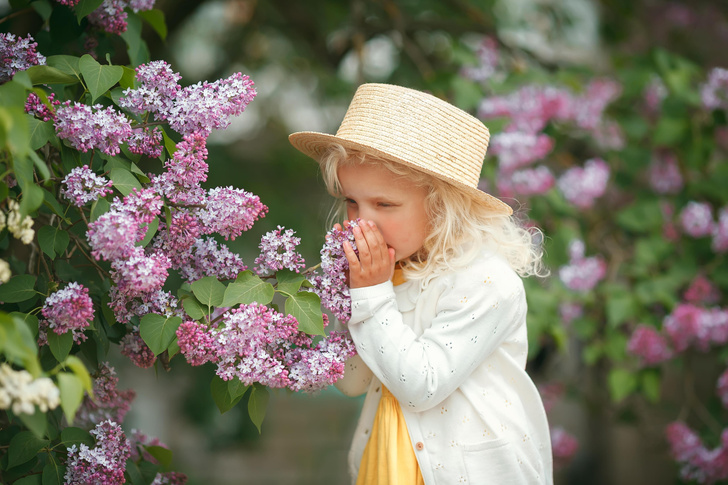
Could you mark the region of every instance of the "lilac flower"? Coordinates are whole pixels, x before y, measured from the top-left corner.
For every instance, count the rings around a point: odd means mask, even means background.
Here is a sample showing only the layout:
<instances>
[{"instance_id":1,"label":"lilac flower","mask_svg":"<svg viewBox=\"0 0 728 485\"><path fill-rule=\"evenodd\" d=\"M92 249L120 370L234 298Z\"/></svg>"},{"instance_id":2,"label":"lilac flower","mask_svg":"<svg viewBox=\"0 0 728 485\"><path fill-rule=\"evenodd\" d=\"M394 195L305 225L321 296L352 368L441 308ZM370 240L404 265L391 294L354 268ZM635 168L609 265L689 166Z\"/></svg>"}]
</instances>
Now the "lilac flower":
<instances>
[{"instance_id":1,"label":"lilac flower","mask_svg":"<svg viewBox=\"0 0 728 485\"><path fill-rule=\"evenodd\" d=\"M261 203L259 197L240 189L235 189L231 187L217 187L209 191L206 206L199 214L203 229L206 234L218 233L226 238L233 240L243 232L251 228L254 222L265 215L269 208Z\"/></svg>"},{"instance_id":2,"label":"lilac flower","mask_svg":"<svg viewBox=\"0 0 728 485\"><path fill-rule=\"evenodd\" d=\"M177 82L182 78L178 73L173 72L169 65L164 61L159 60L138 66L136 70L137 88L128 88L123 92L123 96L119 101L120 106L128 109L137 115L148 111L152 113L160 120L165 120L172 108L175 98L181 88Z\"/></svg>"},{"instance_id":3,"label":"lilac flower","mask_svg":"<svg viewBox=\"0 0 728 485\"><path fill-rule=\"evenodd\" d=\"M152 241L153 248L162 252L170 258L172 267L179 268L188 264L190 255L190 251L197 241L202 229L200 226L198 218L190 210L173 208L171 212L171 216L168 227L166 222L161 222L157 233Z\"/></svg>"},{"instance_id":4,"label":"lilac flower","mask_svg":"<svg viewBox=\"0 0 728 485\"><path fill-rule=\"evenodd\" d=\"M711 248L717 253L723 253L728 252L728 206L724 206L718 213L718 222L714 227L712 234L713 238Z\"/></svg>"},{"instance_id":5,"label":"lilac flower","mask_svg":"<svg viewBox=\"0 0 728 485\"><path fill-rule=\"evenodd\" d=\"M127 21L128 16L124 9L127 4L127 0L104 0L101 5L87 16L89 23L97 29L107 33L120 35L126 32L128 26Z\"/></svg>"},{"instance_id":6,"label":"lilac flower","mask_svg":"<svg viewBox=\"0 0 728 485\"><path fill-rule=\"evenodd\" d=\"M610 79L595 79L588 84L586 90L579 98L577 102L572 103L573 115L573 120L578 127L591 131L597 128L601 121L604 111L609 103L618 98L621 93L622 89L620 84Z\"/></svg>"},{"instance_id":7,"label":"lilac flower","mask_svg":"<svg viewBox=\"0 0 728 485\"><path fill-rule=\"evenodd\" d=\"M661 77L654 75L646 87L643 94L646 106L649 111L654 113L658 112L661 104L668 94L667 88Z\"/></svg>"},{"instance_id":8,"label":"lilac flower","mask_svg":"<svg viewBox=\"0 0 728 485\"><path fill-rule=\"evenodd\" d=\"M185 485L189 479L185 474L177 472L158 472L151 484L152 485Z\"/></svg>"},{"instance_id":9,"label":"lilac flower","mask_svg":"<svg viewBox=\"0 0 728 485\"><path fill-rule=\"evenodd\" d=\"M186 321L179 326L176 332L177 338L177 342L180 348L180 352L184 355L188 363L193 366L199 366L209 362L215 362L217 359L214 353L215 340L206 326L194 321Z\"/></svg>"},{"instance_id":10,"label":"lilac flower","mask_svg":"<svg viewBox=\"0 0 728 485\"><path fill-rule=\"evenodd\" d=\"M124 114L116 112L113 107L104 108L99 104L90 106L76 102L71 105L71 101L67 101L56 110L55 130L59 138L67 140L73 148L83 152L98 149L109 155L117 155L120 151L120 145L132 135L131 124Z\"/></svg>"},{"instance_id":11,"label":"lilac flower","mask_svg":"<svg viewBox=\"0 0 728 485\"><path fill-rule=\"evenodd\" d=\"M664 336L657 331L654 327L646 325L639 325L635 330L630 339L627 345L628 352L639 357L643 365L650 366L669 360L673 357L673 352Z\"/></svg>"},{"instance_id":12,"label":"lilac flower","mask_svg":"<svg viewBox=\"0 0 728 485\"><path fill-rule=\"evenodd\" d=\"M584 167L575 167L568 170L559 178L557 185L560 190L566 199L580 209L587 209L592 207L596 198L601 197L606 190L610 172L608 165L602 159L591 159L586 162Z\"/></svg>"},{"instance_id":13,"label":"lilac flower","mask_svg":"<svg viewBox=\"0 0 728 485\"><path fill-rule=\"evenodd\" d=\"M205 199L205 192L199 184L207 180L208 165L205 161L208 155L205 137L199 134L192 134L184 137L183 141L177 144L177 149L172 158L165 162L165 172L153 178L151 186L157 193L161 194L174 204L183 205L195 205L202 204Z\"/></svg>"},{"instance_id":14,"label":"lilac flower","mask_svg":"<svg viewBox=\"0 0 728 485\"><path fill-rule=\"evenodd\" d=\"M714 68L709 73L707 83L701 87L701 98L704 106L708 109L728 109L728 69L720 68Z\"/></svg>"},{"instance_id":15,"label":"lilac flower","mask_svg":"<svg viewBox=\"0 0 728 485\"><path fill-rule=\"evenodd\" d=\"M505 132L493 136L490 140L490 153L498 156L499 164L499 171L509 173L517 169L544 158L552 149L554 145L553 139L547 135L543 134L536 134L521 132Z\"/></svg>"},{"instance_id":16,"label":"lilac flower","mask_svg":"<svg viewBox=\"0 0 728 485\"><path fill-rule=\"evenodd\" d=\"M178 305L177 299L172 296L170 292L158 290L133 297L122 291L116 286L112 286L109 291L110 301L109 306L113 311L116 321L123 323L129 323L133 317L141 317L147 314L152 313L163 315L167 317L178 316L182 316L184 312Z\"/></svg>"},{"instance_id":17,"label":"lilac flower","mask_svg":"<svg viewBox=\"0 0 728 485\"><path fill-rule=\"evenodd\" d=\"M550 169L544 165L539 166L516 171L509 174L502 173L498 175L497 184L498 190L501 197L509 198L515 195L530 196L543 194L552 188L555 184L555 179Z\"/></svg>"},{"instance_id":18,"label":"lilac flower","mask_svg":"<svg viewBox=\"0 0 728 485\"><path fill-rule=\"evenodd\" d=\"M97 175L86 165L71 170L62 181L63 187L60 192L62 196L70 201L76 206L79 207L112 193L112 182L104 177Z\"/></svg>"},{"instance_id":19,"label":"lilac flower","mask_svg":"<svg viewBox=\"0 0 728 485\"><path fill-rule=\"evenodd\" d=\"M569 264L564 266L559 269L559 277L563 284L568 288L575 291L584 292L590 291L600 281L606 276L606 264L601 257L596 256L587 258L584 256L585 250L583 241L577 239L572 241L569 246L570 259Z\"/></svg>"},{"instance_id":20,"label":"lilac flower","mask_svg":"<svg viewBox=\"0 0 728 485\"><path fill-rule=\"evenodd\" d=\"M653 156L648 172L648 180L650 185L654 191L660 194L674 194L680 191L683 186L683 178L678 165L676 157L671 153L660 153Z\"/></svg>"},{"instance_id":21,"label":"lilac flower","mask_svg":"<svg viewBox=\"0 0 728 485\"><path fill-rule=\"evenodd\" d=\"M683 296L687 302L695 304L714 304L718 302L720 298L720 293L718 287L702 274L699 274L693 279Z\"/></svg>"},{"instance_id":22,"label":"lilac flower","mask_svg":"<svg viewBox=\"0 0 728 485\"><path fill-rule=\"evenodd\" d=\"M321 341L317 347L308 349L293 349L287 353L286 360L289 367L289 378L291 382L288 387L294 391L300 391L313 392L322 390L336 382L344 373L346 360L357 354L354 344L347 333L340 333L332 332L327 338Z\"/></svg>"},{"instance_id":23,"label":"lilac flower","mask_svg":"<svg viewBox=\"0 0 728 485\"><path fill-rule=\"evenodd\" d=\"M591 132L592 137L598 147L604 150L622 150L626 144L624 132L619 124L611 120L602 120Z\"/></svg>"},{"instance_id":24,"label":"lilac flower","mask_svg":"<svg viewBox=\"0 0 728 485\"><path fill-rule=\"evenodd\" d=\"M552 450L555 468L559 468L565 466L571 460L578 450L579 444L577 439L560 427L555 427L550 430Z\"/></svg>"},{"instance_id":25,"label":"lilac flower","mask_svg":"<svg viewBox=\"0 0 728 485\"><path fill-rule=\"evenodd\" d=\"M89 429L106 420L122 423L137 393L132 389L121 391L117 389L118 379L114 368L107 362L103 362L99 365L98 374L94 376L93 387L93 398L86 394L74 420L74 426Z\"/></svg>"},{"instance_id":26,"label":"lilac flower","mask_svg":"<svg viewBox=\"0 0 728 485\"><path fill-rule=\"evenodd\" d=\"M122 201L115 197L109 211L133 216L138 224L149 224L160 215L163 205L161 197L151 188L147 188L141 189L133 188L131 192L125 196Z\"/></svg>"},{"instance_id":27,"label":"lilac flower","mask_svg":"<svg viewBox=\"0 0 728 485\"><path fill-rule=\"evenodd\" d=\"M119 425L109 419L97 425L90 433L96 438L96 446L90 449L86 444L72 445L68 450L67 455L66 472L64 478L66 484L73 485L101 484L110 485L122 484L126 481L124 475L126 467L126 462L130 455L130 444Z\"/></svg>"},{"instance_id":28,"label":"lilac flower","mask_svg":"<svg viewBox=\"0 0 728 485\"><path fill-rule=\"evenodd\" d=\"M57 3L71 7L75 7L80 1L81 0L55 0Z\"/></svg>"},{"instance_id":29,"label":"lilac flower","mask_svg":"<svg viewBox=\"0 0 728 485\"><path fill-rule=\"evenodd\" d=\"M583 316L584 310L583 305L577 303L569 302L565 302L559 305L559 314L565 326L570 325L574 320Z\"/></svg>"},{"instance_id":30,"label":"lilac flower","mask_svg":"<svg viewBox=\"0 0 728 485\"><path fill-rule=\"evenodd\" d=\"M506 131L512 130L533 133L540 132L551 119L562 120L573 118L573 110L574 98L571 92L566 90L549 86L544 86L527 85L505 96L496 96L484 99L478 108L478 116L483 119L488 119L498 117L511 117L511 123L507 126Z\"/></svg>"},{"instance_id":31,"label":"lilac flower","mask_svg":"<svg viewBox=\"0 0 728 485\"><path fill-rule=\"evenodd\" d=\"M482 82L491 78L497 73L499 68L500 58L496 41L493 37L484 36L479 46L476 53L479 61L477 66L468 67L461 69L461 75L468 79L478 82Z\"/></svg>"},{"instance_id":32,"label":"lilac flower","mask_svg":"<svg viewBox=\"0 0 728 485\"><path fill-rule=\"evenodd\" d=\"M254 84L249 77L240 73L235 73L228 78L210 83L205 82L186 87L179 92L167 118L171 128L182 134L198 133L207 136L211 133L212 129L225 129L230 123L230 117L241 114L256 95Z\"/></svg>"},{"instance_id":33,"label":"lilac flower","mask_svg":"<svg viewBox=\"0 0 728 485\"><path fill-rule=\"evenodd\" d=\"M28 35L27 38L17 37L13 34L7 33L0 33L0 84L10 81L17 72L26 70L32 66L37 65L45 65L46 61L45 57L36 51L37 45L32 36Z\"/></svg>"},{"instance_id":34,"label":"lilac flower","mask_svg":"<svg viewBox=\"0 0 728 485\"><path fill-rule=\"evenodd\" d=\"M131 8L136 14L140 11L145 11L153 9L155 4L155 0L127 0L129 8Z\"/></svg>"},{"instance_id":35,"label":"lilac flower","mask_svg":"<svg viewBox=\"0 0 728 485\"><path fill-rule=\"evenodd\" d=\"M157 158L162 155L163 147L162 142L163 138L162 131L157 127L152 128L148 127L142 129L140 128L133 129L131 137L127 141L128 147L130 152L135 154L146 155L153 158Z\"/></svg>"},{"instance_id":36,"label":"lilac flower","mask_svg":"<svg viewBox=\"0 0 728 485\"><path fill-rule=\"evenodd\" d=\"M93 303L89 295L89 289L73 281L62 289L50 295L45 301L41 311L44 318L39 321L39 344L44 346L47 342L47 332L51 330L56 334L61 335L71 331L75 342L80 343L87 339L82 330L89 326L94 316Z\"/></svg>"},{"instance_id":37,"label":"lilac flower","mask_svg":"<svg viewBox=\"0 0 728 485\"><path fill-rule=\"evenodd\" d=\"M95 221L89 224L89 228L87 232L87 239L92 249L91 253L95 259L116 260L126 257L133 249L136 242L143 240L146 233L134 215L127 213L115 211L110 211L103 214Z\"/></svg>"},{"instance_id":38,"label":"lilac flower","mask_svg":"<svg viewBox=\"0 0 728 485\"><path fill-rule=\"evenodd\" d=\"M171 265L169 258L160 251L147 256L142 248L136 246L127 257L112 261L111 277L120 292L131 298L154 292L161 289L167 278L169 269Z\"/></svg>"},{"instance_id":39,"label":"lilac flower","mask_svg":"<svg viewBox=\"0 0 728 485\"><path fill-rule=\"evenodd\" d=\"M691 201L682 209L680 216L680 222L684 232L694 238L708 236L712 234L715 226L714 224L711 206L707 203L702 203Z\"/></svg>"},{"instance_id":40,"label":"lilac flower","mask_svg":"<svg viewBox=\"0 0 728 485\"><path fill-rule=\"evenodd\" d=\"M218 244L213 238L201 238L196 241L186 257L179 266L172 266L180 271L181 276L188 282L193 282L205 276L215 276L221 279L235 279L239 273L247 269L240 256L230 251L228 247L222 244Z\"/></svg>"},{"instance_id":41,"label":"lilac flower","mask_svg":"<svg viewBox=\"0 0 728 485\"><path fill-rule=\"evenodd\" d=\"M685 424L679 421L669 424L666 430L666 436L673 456L680 466L680 477L687 481L695 481L702 484L710 484L728 478L728 430L723 430L721 437L721 442L720 446L712 450L705 447L698 435Z\"/></svg>"},{"instance_id":42,"label":"lilac flower","mask_svg":"<svg viewBox=\"0 0 728 485\"><path fill-rule=\"evenodd\" d=\"M717 308L707 309L688 303L681 303L663 320L663 328L670 338L676 351L682 352L692 345L702 351L707 351L711 344L721 345L728 341L728 310Z\"/></svg>"},{"instance_id":43,"label":"lilac flower","mask_svg":"<svg viewBox=\"0 0 728 485\"><path fill-rule=\"evenodd\" d=\"M35 92L30 92L25 104L25 112L45 122L52 120L55 120L55 113L52 108L61 104L61 102L54 99L55 94L51 93L47 95L48 104L52 107L45 104Z\"/></svg>"},{"instance_id":44,"label":"lilac flower","mask_svg":"<svg viewBox=\"0 0 728 485\"><path fill-rule=\"evenodd\" d=\"M255 261L257 273L262 274L274 273L283 269L298 272L305 267L305 262L302 256L296 251L296 247L300 244L301 239L294 236L295 231L278 226L276 230L268 232L262 236L259 246L261 253Z\"/></svg>"},{"instance_id":45,"label":"lilac flower","mask_svg":"<svg viewBox=\"0 0 728 485\"><path fill-rule=\"evenodd\" d=\"M142 338L137 330L126 334L120 342L120 350L121 354L127 357L137 366L141 368L148 368L154 365L156 361L156 356L147 345Z\"/></svg>"}]
</instances>

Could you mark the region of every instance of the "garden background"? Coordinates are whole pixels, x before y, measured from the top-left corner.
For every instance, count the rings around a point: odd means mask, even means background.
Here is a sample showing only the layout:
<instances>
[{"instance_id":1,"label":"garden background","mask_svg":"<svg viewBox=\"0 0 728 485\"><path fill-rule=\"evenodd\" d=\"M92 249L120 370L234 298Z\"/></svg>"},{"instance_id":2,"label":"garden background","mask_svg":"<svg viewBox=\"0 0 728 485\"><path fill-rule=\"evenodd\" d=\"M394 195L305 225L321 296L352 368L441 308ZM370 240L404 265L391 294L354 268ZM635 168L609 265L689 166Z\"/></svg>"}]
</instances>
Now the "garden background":
<instances>
[{"instance_id":1,"label":"garden background","mask_svg":"<svg viewBox=\"0 0 728 485\"><path fill-rule=\"evenodd\" d=\"M244 73L254 82L257 96L227 128L213 131L207 141L209 174L204 187L233 186L254 193L269 211L240 237L225 243L252 267L262 235L281 226L297 231L299 250L310 266L319 261L331 203L314 163L292 148L286 137L296 131L335 132L356 87L363 82L386 82L429 91L482 118L493 134L481 186L507 200L544 231L549 279L528 279L530 348L529 368L548 405L557 462L557 484L654 484L727 482L728 464L726 349L728 337L728 163L728 70L728 27L728 4L713 1L539 0L311 0L304 2L241 0L156 0L151 11L133 12L128 6L129 30L120 36L96 31L60 1L0 1L0 31L24 37L32 33L39 54L81 56L91 48L100 63L135 67L151 60L166 60L185 86ZM187 475L189 484L347 484L346 452L362 400L346 398L332 388L310 394L271 390L260 432L249 416L251 392L222 415L209 389L214 366L189 366L182 355L148 369L138 368L112 344L106 357L116 369L119 389L135 389L136 396L122 426L128 435L134 427L160 440L173 454L171 459L155 448L149 461ZM20 429L34 429L6 414L0 432L3 484L38 479L48 459L39 444L37 462L19 463L6 452ZM0 257L10 262L11 275L33 274L27 260L44 248L38 236L26 245L5 228ZM13 178L12 103L2 100L2 148L5 176ZM10 349L10 327L2 327L3 359L23 368ZM23 200L24 185L3 191L2 210L9 215L11 198ZM28 211L37 233L49 219L41 206ZM135 160L143 171L160 171L161 163L153 156ZM41 373L59 380L55 366L47 366L41 348ZM3 311L28 312L21 302L5 302ZM118 104L118 96L110 90L104 105ZM9 459L29 470L13 474ZM42 172L36 165L35 180L41 186ZM47 154L52 144L37 149L42 156ZM53 285L37 290L46 296Z\"/></svg>"}]
</instances>

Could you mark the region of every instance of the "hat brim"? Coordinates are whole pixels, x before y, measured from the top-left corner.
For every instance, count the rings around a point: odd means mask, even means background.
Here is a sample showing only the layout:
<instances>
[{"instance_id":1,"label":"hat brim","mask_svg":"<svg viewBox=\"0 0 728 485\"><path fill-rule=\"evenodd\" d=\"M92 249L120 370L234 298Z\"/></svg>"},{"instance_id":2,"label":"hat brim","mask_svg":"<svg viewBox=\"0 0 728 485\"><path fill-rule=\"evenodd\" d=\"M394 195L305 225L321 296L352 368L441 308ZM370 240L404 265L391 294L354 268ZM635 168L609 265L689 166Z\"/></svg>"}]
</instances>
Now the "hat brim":
<instances>
[{"instance_id":1,"label":"hat brim","mask_svg":"<svg viewBox=\"0 0 728 485\"><path fill-rule=\"evenodd\" d=\"M498 214L511 215L513 210L509 205L497 198L479 189L467 185L457 180L450 178L409 162L401 158L373 147L333 135L315 132L299 132L289 135L289 142L298 150L319 162L328 149L333 145L340 145L347 149L356 150L381 159L400 163L413 169L427 173L460 189L472 197L475 202Z\"/></svg>"}]
</instances>

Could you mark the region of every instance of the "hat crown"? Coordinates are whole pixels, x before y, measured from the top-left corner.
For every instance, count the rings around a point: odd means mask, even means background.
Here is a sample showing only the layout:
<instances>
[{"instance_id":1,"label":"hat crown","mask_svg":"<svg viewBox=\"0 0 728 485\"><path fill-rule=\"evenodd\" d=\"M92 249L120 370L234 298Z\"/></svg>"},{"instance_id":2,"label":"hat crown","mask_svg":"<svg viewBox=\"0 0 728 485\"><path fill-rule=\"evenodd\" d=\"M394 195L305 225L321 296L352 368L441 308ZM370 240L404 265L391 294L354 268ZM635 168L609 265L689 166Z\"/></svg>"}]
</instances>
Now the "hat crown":
<instances>
[{"instance_id":1,"label":"hat crown","mask_svg":"<svg viewBox=\"0 0 728 485\"><path fill-rule=\"evenodd\" d=\"M477 187L484 158L489 140L489 131L482 122L467 113L436 97L422 92L398 86L382 84L364 84L358 88L336 135L340 138L371 147L394 156L412 166L471 187Z\"/></svg>"}]
</instances>

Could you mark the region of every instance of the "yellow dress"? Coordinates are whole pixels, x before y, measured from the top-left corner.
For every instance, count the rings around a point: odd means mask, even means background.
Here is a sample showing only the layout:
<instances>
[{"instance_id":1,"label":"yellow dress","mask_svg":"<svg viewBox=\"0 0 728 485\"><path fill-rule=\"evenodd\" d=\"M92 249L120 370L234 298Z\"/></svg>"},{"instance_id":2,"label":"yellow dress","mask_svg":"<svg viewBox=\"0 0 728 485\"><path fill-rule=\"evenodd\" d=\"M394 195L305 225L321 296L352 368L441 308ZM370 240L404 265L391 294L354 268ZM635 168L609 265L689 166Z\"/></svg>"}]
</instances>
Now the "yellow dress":
<instances>
[{"instance_id":1,"label":"yellow dress","mask_svg":"<svg viewBox=\"0 0 728 485\"><path fill-rule=\"evenodd\" d=\"M360 465L356 485L392 485L403 484L424 485L424 481L416 458L402 411L398 401L383 384L381 388L382 394L374 420L371 434L364 451ZM395 286L404 282L400 269L396 269L392 281Z\"/></svg>"}]
</instances>

